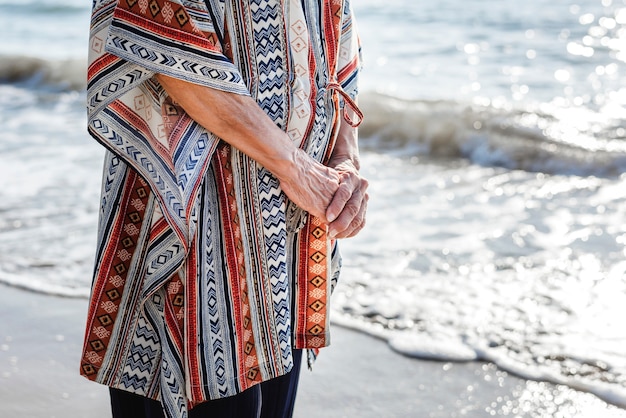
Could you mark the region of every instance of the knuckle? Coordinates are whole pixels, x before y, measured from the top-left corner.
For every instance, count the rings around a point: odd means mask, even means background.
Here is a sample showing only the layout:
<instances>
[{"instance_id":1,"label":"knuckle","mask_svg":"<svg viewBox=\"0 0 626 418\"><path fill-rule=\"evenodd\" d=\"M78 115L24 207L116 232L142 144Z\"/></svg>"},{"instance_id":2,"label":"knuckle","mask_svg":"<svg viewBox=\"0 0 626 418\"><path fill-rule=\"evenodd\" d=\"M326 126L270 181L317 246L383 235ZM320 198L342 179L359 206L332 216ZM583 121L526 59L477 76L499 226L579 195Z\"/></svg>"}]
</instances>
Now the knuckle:
<instances>
[{"instance_id":1,"label":"knuckle","mask_svg":"<svg viewBox=\"0 0 626 418\"><path fill-rule=\"evenodd\" d=\"M344 183L341 183L338 188L336 192L336 194L340 197L345 201L347 201L350 197L352 193L348 185Z\"/></svg>"},{"instance_id":2,"label":"knuckle","mask_svg":"<svg viewBox=\"0 0 626 418\"><path fill-rule=\"evenodd\" d=\"M356 216L359 212L359 208L354 205L347 205L345 209L344 209L350 217L351 222Z\"/></svg>"}]
</instances>

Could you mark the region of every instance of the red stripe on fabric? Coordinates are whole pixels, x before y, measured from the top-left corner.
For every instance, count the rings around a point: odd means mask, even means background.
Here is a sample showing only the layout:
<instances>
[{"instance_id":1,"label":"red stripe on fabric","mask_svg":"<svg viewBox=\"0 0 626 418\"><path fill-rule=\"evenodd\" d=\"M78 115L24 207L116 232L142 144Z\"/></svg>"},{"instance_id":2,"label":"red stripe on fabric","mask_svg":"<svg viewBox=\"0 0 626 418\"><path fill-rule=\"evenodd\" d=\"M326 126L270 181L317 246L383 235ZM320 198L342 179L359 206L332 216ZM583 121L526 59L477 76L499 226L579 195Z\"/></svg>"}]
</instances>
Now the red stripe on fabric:
<instances>
[{"instance_id":1,"label":"red stripe on fabric","mask_svg":"<svg viewBox=\"0 0 626 418\"><path fill-rule=\"evenodd\" d=\"M243 244L240 230L238 209L233 181L233 176L231 162L231 146L224 143L218 147L215 157L216 183L222 186L218 188L221 211L223 222L227 268L228 268L235 329L236 333L239 371L239 383L243 391L244 390L261 381L262 377L260 372L250 313L250 303L248 297L247 275L244 260Z\"/></svg>"},{"instance_id":2,"label":"red stripe on fabric","mask_svg":"<svg viewBox=\"0 0 626 418\"><path fill-rule=\"evenodd\" d=\"M197 348L199 347L198 334L197 312L198 308L197 302L198 292L198 271L196 250L197 242L195 237L190 246L191 250L186 261L185 294L185 338L187 342L186 347L186 360L188 365L187 370L191 391L188 395L192 402L203 400L205 397L202 393L202 379L200 375L200 362L198 358L198 352Z\"/></svg>"},{"instance_id":3,"label":"red stripe on fabric","mask_svg":"<svg viewBox=\"0 0 626 418\"><path fill-rule=\"evenodd\" d=\"M103 256L95 279L90 298L90 303L88 311L85 337L84 341L83 350L86 350L88 341L92 336L92 330L96 318L95 314L102 299L102 295L107 284L108 280L108 276L119 240L120 232L124 224L124 216L118 214L116 221L112 230L111 237L106 248L103 252ZM136 176L133 172L129 172L127 178L123 196L122 197L121 205L126 205L130 196L130 188L127 184L133 181L129 178Z\"/></svg>"},{"instance_id":4,"label":"red stripe on fabric","mask_svg":"<svg viewBox=\"0 0 626 418\"><path fill-rule=\"evenodd\" d=\"M174 172L173 162L168 151L154 136L149 126L131 109L118 99L109 105L110 109L114 111L140 131L148 140L150 145L161 157L165 156L168 158L161 158ZM163 210L163 214L168 221L170 226L179 239L186 252L188 252L188 238L187 236L188 230L181 230L173 219L171 219L171 213ZM160 193L155 193L155 197L160 201L162 207L168 207L167 202L164 202ZM156 151L161 150L160 154Z\"/></svg>"},{"instance_id":5,"label":"red stripe on fabric","mask_svg":"<svg viewBox=\"0 0 626 418\"><path fill-rule=\"evenodd\" d=\"M358 67L358 57L354 56L352 61L345 66L339 71L338 76L338 82L341 83L346 79L350 77L353 73L357 71Z\"/></svg>"},{"instance_id":6,"label":"red stripe on fabric","mask_svg":"<svg viewBox=\"0 0 626 418\"><path fill-rule=\"evenodd\" d=\"M176 22L177 28L165 21L160 13L153 17L151 15L145 16L140 15L140 10L133 11L122 8L123 2L120 1L114 13L114 19L118 19L140 28L144 30L171 40L195 46L199 48L221 54L222 50L215 34L201 32L193 23L182 6L180 9L187 17L187 22L181 26L176 19L170 20L170 23Z\"/></svg>"},{"instance_id":7,"label":"red stripe on fabric","mask_svg":"<svg viewBox=\"0 0 626 418\"><path fill-rule=\"evenodd\" d=\"M307 287L308 265L307 261L308 259L308 239L310 224L308 221L300 232L300 237L298 249L298 290L297 297L298 299L296 316L295 320L296 334L295 342L296 348L300 349L305 348L306 344L305 338L306 328Z\"/></svg>"},{"instance_id":8,"label":"red stripe on fabric","mask_svg":"<svg viewBox=\"0 0 626 418\"><path fill-rule=\"evenodd\" d=\"M183 341L184 323L183 313L185 308L183 301L184 301L184 286L179 274L175 274L166 286L167 295L164 313L166 328L170 333L171 338L176 347L176 351L179 353L184 353L184 345Z\"/></svg>"},{"instance_id":9,"label":"red stripe on fabric","mask_svg":"<svg viewBox=\"0 0 626 418\"><path fill-rule=\"evenodd\" d=\"M120 60L120 58L114 55L110 54L104 54L90 65L88 69L88 80L90 80L98 74L109 66L116 62Z\"/></svg>"},{"instance_id":10,"label":"red stripe on fabric","mask_svg":"<svg viewBox=\"0 0 626 418\"><path fill-rule=\"evenodd\" d=\"M330 73L335 75L336 71L338 48L338 42L341 29L341 1L326 0L324 3L324 9L323 14L327 55L328 68Z\"/></svg>"},{"instance_id":11,"label":"red stripe on fabric","mask_svg":"<svg viewBox=\"0 0 626 418\"><path fill-rule=\"evenodd\" d=\"M150 237L150 241L152 241L156 239L160 235L169 230L169 225L165 219L166 218L160 218L151 226Z\"/></svg>"},{"instance_id":12,"label":"red stripe on fabric","mask_svg":"<svg viewBox=\"0 0 626 418\"><path fill-rule=\"evenodd\" d=\"M214 166L216 173L216 184L219 185L218 190L220 209L224 231L224 248L226 252L226 265L229 272L229 281L232 291L232 303L234 324L236 331L238 358L242 359L244 357L242 336L240 330L243 328L240 320L241 314L241 305L239 283L240 278L237 266L237 259L233 234L232 229L232 221L229 206L228 192L226 183L228 175L224 170L225 160L229 160L230 154L229 146L225 144L220 144L215 155L216 164ZM239 375L244 374L242 362L238 362L240 368ZM232 184L232 175L229 180Z\"/></svg>"},{"instance_id":13,"label":"red stripe on fabric","mask_svg":"<svg viewBox=\"0 0 626 418\"><path fill-rule=\"evenodd\" d=\"M121 116L124 120L144 137L148 139L150 146L159 156L161 160L165 162L172 171L174 171L173 158L170 150L161 143L154 134L150 125L147 124L144 118L137 114L137 112L130 108L120 100L116 100L109 105L111 109ZM162 139L166 139L165 135Z\"/></svg>"},{"instance_id":14,"label":"red stripe on fabric","mask_svg":"<svg viewBox=\"0 0 626 418\"><path fill-rule=\"evenodd\" d=\"M296 337L296 348L321 348L327 345L326 335L328 330L326 328L328 309L327 302L329 273L327 268L329 253L326 226L316 217L310 216L302 233L304 234L301 242L300 251L301 255L305 252L304 256L301 260L301 266L304 265L306 269L304 273L305 281L303 288L299 290L299 297L301 304L299 304L298 321L299 327Z\"/></svg>"},{"instance_id":15,"label":"red stripe on fabric","mask_svg":"<svg viewBox=\"0 0 626 418\"><path fill-rule=\"evenodd\" d=\"M117 316L132 259L137 249L137 237L143 224L146 206L150 195L150 189L143 179L134 172L129 171L125 183L119 206L119 212L109 240L110 245L104 250L101 263L95 279L88 315L81 366L81 374L94 381L101 366L105 354L108 350L111 335Z\"/></svg>"},{"instance_id":16,"label":"red stripe on fabric","mask_svg":"<svg viewBox=\"0 0 626 418\"><path fill-rule=\"evenodd\" d=\"M180 141L186 132L195 122L186 113L182 113L179 117L174 118L173 126L168 135L167 130L163 138L168 144L168 148L155 137L151 127L147 124L143 118L125 104L119 100L112 103L109 107L119 114L148 139L151 147L168 166L175 173L173 152L179 149ZM184 193L188 196L196 196L203 179L204 175L198 175L196 183L192 186L191 191ZM205 173L210 163L210 158L205 158L202 167L195 170L200 173ZM194 206L191 204L186 204L185 218L189 219ZM206 145L211 148L206 152L212 154L216 145L209 141ZM163 114L163 118L166 122L171 116L167 115L165 110L161 109ZM185 112L180 107L180 112ZM185 242L181 237L181 241L185 244ZM177 231L173 224L173 229Z\"/></svg>"}]
</instances>

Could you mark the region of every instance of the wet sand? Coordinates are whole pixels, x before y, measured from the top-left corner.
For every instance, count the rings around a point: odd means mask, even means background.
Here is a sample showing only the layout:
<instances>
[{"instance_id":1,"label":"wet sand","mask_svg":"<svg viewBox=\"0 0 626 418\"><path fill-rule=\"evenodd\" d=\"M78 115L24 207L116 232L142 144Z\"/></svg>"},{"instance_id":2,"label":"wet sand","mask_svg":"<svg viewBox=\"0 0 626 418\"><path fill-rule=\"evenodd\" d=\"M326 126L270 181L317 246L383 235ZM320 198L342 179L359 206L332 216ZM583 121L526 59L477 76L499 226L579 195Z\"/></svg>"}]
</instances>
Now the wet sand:
<instances>
[{"instance_id":1,"label":"wet sand","mask_svg":"<svg viewBox=\"0 0 626 418\"><path fill-rule=\"evenodd\" d=\"M312 372L303 369L295 416L299 418L322 417L326 418L432 417L478 417L497 416L626 417L626 411L610 406L591 395L574 391L565 387L523 380L498 370L495 366L483 363L449 363L411 359L394 353L381 341L360 333L334 326L332 347L323 350ZM6 286L0 286L0 417L59 418L110 418L106 388L88 381L77 374L87 300L42 295Z\"/></svg>"}]
</instances>

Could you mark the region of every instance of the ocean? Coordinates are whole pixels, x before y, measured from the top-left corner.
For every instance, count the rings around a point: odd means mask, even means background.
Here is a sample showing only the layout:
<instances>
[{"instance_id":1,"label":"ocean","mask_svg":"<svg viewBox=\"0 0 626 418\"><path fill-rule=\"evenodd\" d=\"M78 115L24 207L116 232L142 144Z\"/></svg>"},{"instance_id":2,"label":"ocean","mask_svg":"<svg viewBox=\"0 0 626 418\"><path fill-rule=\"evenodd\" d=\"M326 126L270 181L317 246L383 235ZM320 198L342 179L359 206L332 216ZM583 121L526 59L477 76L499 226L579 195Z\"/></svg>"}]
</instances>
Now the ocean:
<instances>
[{"instance_id":1,"label":"ocean","mask_svg":"<svg viewBox=\"0 0 626 418\"><path fill-rule=\"evenodd\" d=\"M626 377L626 328L623 324L626 300L626 0L584 0L563 2L482 0L443 0L429 3L410 0L353 0L361 34L365 64L362 78L360 103L367 117L361 129L363 173L371 180L368 225L358 237L341 242L345 268L333 298L333 321L387 340L390 348L409 356L443 361L491 361L506 372L567 387L569 397L586 391L615 406L615 416L626 416ZM90 3L77 0L0 0L0 187L0 283L56 295L87 298L92 274L103 150L86 134L84 78ZM510 414L504 403L491 411L498 416Z\"/></svg>"}]
</instances>

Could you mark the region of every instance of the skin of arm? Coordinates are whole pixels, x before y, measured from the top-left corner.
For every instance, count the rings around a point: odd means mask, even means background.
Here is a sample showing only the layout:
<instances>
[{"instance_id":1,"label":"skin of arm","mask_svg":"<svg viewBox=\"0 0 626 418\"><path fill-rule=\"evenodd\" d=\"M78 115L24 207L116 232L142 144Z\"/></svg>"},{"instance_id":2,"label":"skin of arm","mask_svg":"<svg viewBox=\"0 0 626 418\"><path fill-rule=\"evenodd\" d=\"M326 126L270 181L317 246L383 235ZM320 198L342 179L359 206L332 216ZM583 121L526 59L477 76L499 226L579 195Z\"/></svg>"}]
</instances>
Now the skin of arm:
<instances>
[{"instance_id":1,"label":"skin of arm","mask_svg":"<svg viewBox=\"0 0 626 418\"><path fill-rule=\"evenodd\" d=\"M165 90L185 111L195 121L231 145L255 160L275 175L287 197L299 206L329 225L329 234L338 238L352 236L351 232L361 230L356 227L364 222L353 219L360 214L364 217L363 197L354 197L353 192L362 190L357 186L358 151L356 149L356 131L351 132L347 123L343 122L331 160L339 169L325 166L312 159L305 152L294 145L288 135L275 125L272 121L251 97L227 92L195 84L160 74L155 76ZM342 190L340 196L335 196L338 190ZM356 158L353 163L348 162L351 158Z\"/></svg>"}]
</instances>

